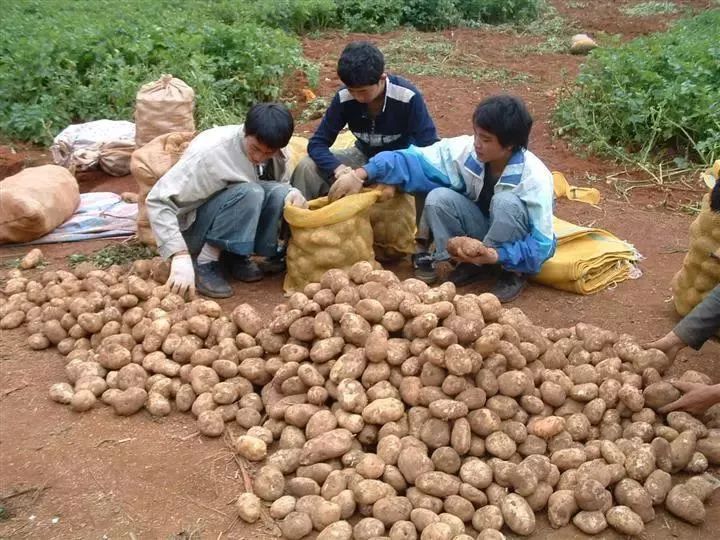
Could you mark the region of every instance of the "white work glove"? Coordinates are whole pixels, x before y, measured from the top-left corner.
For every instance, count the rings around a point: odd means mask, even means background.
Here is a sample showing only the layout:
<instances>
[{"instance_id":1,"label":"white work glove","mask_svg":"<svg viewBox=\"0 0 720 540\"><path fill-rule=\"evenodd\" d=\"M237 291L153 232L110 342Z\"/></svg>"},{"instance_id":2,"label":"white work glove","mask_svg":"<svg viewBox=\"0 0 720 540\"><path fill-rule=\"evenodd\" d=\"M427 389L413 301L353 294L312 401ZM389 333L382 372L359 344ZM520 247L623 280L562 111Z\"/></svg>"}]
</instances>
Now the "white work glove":
<instances>
[{"instance_id":1,"label":"white work glove","mask_svg":"<svg viewBox=\"0 0 720 540\"><path fill-rule=\"evenodd\" d=\"M359 177L357 175L354 170L350 169L349 171L344 173L338 177L329 190L328 197L331 202L337 200L346 196L359 193L362 189L363 185L363 180Z\"/></svg>"},{"instance_id":2,"label":"white work glove","mask_svg":"<svg viewBox=\"0 0 720 540\"><path fill-rule=\"evenodd\" d=\"M191 257L189 254L175 254L172 259L170 273L167 284L172 292L184 297L186 292L189 292L191 297L195 295L195 274Z\"/></svg>"},{"instance_id":3,"label":"white work glove","mask_svg":"<svg viewBox=\"0 0 720 540\"><path fill-rule=\"evenodd\" d=\"M300 191L296 188L291 188L285 197L284 204L301 208L308 208L308 203L306 199Z\"/></svg>"}]
</instances>

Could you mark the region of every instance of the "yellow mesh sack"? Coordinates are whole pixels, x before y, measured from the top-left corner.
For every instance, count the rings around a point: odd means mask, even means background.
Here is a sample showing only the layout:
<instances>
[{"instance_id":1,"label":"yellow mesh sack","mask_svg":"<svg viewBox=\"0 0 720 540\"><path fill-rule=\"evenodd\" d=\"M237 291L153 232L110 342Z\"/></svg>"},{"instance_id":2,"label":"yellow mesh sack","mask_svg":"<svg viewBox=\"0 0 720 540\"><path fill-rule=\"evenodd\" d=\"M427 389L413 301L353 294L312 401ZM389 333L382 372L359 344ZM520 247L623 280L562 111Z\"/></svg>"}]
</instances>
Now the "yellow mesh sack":
<instances>
[{"instance_id":1,"label":"yellow mesh sack","mask_svg":"<svg viewBox=\"0 0 720 540\"><path fill-rule=\"evenodd\" d=\"M414 253L416 228L416 212L414 196L406 193L397 193L392 199L374 204L370 209L370 221L372 226L374 238L374 249L376 257L381 260L401 258Z\"/></svg>"},{"instance_id":2,"label":"yellow mesh sack","mask_svg":"<svg viewBox=\"0 0 720 540\"><path fill-rule=\"evenodd\" d=\"M291 229L291 236L286 254L287 270L284 282L285 292L301 291L309 282L317 282L326 271L333 268L349 269L355 262L368 261L375 266L379 267L374 257L373 246L373 231L370 223L369 210L376 201L379 195L376 191L367 191L354 195L350 195L332 203L325 197L310 201L308 210L288 205L284 210L284 217Z\"/></svg>"},{"instance_id":3,"label":"yellow mesh sack","mask_svg":"<svg viewBox=\"0 0 720 540\"><path fill-rule=\"evenodd\" d=\"M710 209L710 197L709 193L703 197L701 211L690 227L690 244L681 269L674 277L672 281L673 297L676 310L681 317L687 315L720 281L720 213L714 212Z\"/></svg>"}]
</instances>

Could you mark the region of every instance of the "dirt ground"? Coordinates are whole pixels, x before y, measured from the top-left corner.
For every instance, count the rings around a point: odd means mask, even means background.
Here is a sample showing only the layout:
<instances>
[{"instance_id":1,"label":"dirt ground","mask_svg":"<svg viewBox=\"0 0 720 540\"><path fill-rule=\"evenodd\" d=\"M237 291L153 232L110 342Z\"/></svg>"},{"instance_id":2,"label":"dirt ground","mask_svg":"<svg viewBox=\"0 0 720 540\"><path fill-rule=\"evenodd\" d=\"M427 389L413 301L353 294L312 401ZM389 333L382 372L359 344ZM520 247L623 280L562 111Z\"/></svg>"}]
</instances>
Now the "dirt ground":
<instances>
[{"instance_id":1,"label":"dirt ground","mask_svg":"<svg viewBox=\"0 0 720 540\"><path fill-rule=\"evenodd\" d=\"M32 352L25 345L26 331L2 331L0 344L0 500L11 516L0 524L0 538L129 539L265 538L275 534L269 521L257 526L240 525L234 517L233 501L243 489L242 466L237 463L223 440L211 440L198 436L191 416L176 414L158 420L144 413L128 418L116 417L104 406L82 415L47 400L47 389L52 383L65 380L61 355L53 351ZM603 227L634 244L643 256L641 277L587 298L534 285L514 303L541 326L567 327L581 320L649 340L665 333L676 323L669 281L682 264L691 216L676 211L679 205L698 201L703 190L692 178L687 183L632 189L627 201L607 178L624 170L620 165L597 158L587 158L552 136L549 121L558 88L576 74L584 58L561 54L513 54L507 50L517 38L506 32L462 29L443 33L462 50L473 50L490 66L531 74L527 82L509 85L460 77L409 76L423 92L442 136L468 133L473 106L482 96L501 91L517 93L527 101L536 121L530 146L552 169L564 172L571 184L596 186L604 195L598 208L562 200L558 202L557 216L575 223ZM551 3L577 28L592 33L618 34L624 40L664 28L672 16L628 18L619 9L636 1L575 2L555 0ZM336 33L303 40L306 55L322 65L318 95L330 99L338 84L333 63L346 42L364 36L382 45L398 35L400 31L379 36ZM720 525L720 493L709 500L706 524L694 528L663 512L647 526L642 538L713 538ZM251 302L267 313L283 299L279 277L251 285L236 284L236 296L224 303L229 308L240 302ZM700 352L684 351L672 367L673 374L696 368L720 382L720 344L708 343ZM18 153L0 147L0 176L4 177L26 166L50 161L46 151L19 146ZM107 240L42 247L52 268L65 266L71 253L88 253L107 244ZM82 191L127 191L135 188L131 177L118 179L91 172L81 182ZM572 539L586 537L572 526L555 532L543 519L532 538ZM0 265L25 252L25 248L0 248ZM699 9L710 7L711 2L689 1L675 3ZM389 267L403 276L411 275L408 262ZM318 121L299 125L300 134L310 134ZM643 179L637 172L630 172L626 180ZM608 530L598 538L619 538ZM540 42L543 37L525 37Z\"/></svg>"}]
</instances>

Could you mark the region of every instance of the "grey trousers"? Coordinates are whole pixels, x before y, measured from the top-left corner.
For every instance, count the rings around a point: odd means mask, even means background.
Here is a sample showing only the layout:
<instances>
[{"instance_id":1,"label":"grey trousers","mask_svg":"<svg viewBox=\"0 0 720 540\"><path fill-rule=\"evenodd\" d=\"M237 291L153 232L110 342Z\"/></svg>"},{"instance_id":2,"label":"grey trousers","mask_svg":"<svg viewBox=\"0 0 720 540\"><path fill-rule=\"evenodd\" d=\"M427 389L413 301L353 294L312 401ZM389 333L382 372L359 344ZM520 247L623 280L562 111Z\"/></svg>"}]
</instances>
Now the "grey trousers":
<instances>
[{"instance_id":1,"label":"grey trousers","mask_svg":"<svg viewBox=\"0 0 720 540\"><path fill-rule=\"evenodd\" d=\"M494 195L491 200L489 217L485 216L476 203L462 194L447 188L436 188L427 195L422 221L429 229L434 239L435 249L433 256L436 261L448 260L450 256L447 250L447 243L450 238L458 236L468 236L482 241L489 246L496 246L502 243L516 241L526 236L530 232L528 210L518 196L510 192L502 192Z\"/></svg>"},{"instance_id":2,"label":"grey trousers","mask_svg":"<svg viewBox=\"0 0 720 540\"><path fill-rule=\"evenodd\" d=\"M321 174L314 161L308 155L298 163L293 173L291 180L291 184L302 192L307 201L327 195L330 188L334 180L333 175L328 178L324 178ZM368 158L356 147L345 149L332 152L342 163L355 169L360 167L368 162Z\"/></svg>"},{"instance_id":3,"label":"grey trousers","mask_svg":"<svg viewBox=\"0 0 720 540\"><path fill-rule=\"evenodd\" d=\"M720 285L716 285L696 307L675 326L674 333L680 337L684 343L696 350L700 349L707 340L716 335L720 327Z\"/></svg>"}]
</instances>

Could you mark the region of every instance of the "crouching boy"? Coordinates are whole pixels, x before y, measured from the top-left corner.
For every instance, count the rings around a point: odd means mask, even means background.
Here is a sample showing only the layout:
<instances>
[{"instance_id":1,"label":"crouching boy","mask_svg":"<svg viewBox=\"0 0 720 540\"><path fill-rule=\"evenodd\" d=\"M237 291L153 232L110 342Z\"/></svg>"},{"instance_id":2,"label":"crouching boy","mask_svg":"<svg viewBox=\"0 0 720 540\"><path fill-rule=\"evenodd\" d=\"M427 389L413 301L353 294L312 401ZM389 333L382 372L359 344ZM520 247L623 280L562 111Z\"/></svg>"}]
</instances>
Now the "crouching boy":
<instances>
[{"instance_id":1,"label":"crouching boy","mask_svg":"<svg viewBox=\"0 0 720 540\"><path fill-rule=\"evenodd\" d=\"M493 291L503 303L515 299L525 287L528 277L539 272L542 264L554 254L556 242L552 229L553 185L552 174L542 162L527 149L532 119L523 102L517 97L504 95L489 97L479 104L473 116L474 135L444 139L426 148L412 146L406 150L380 153L355 172L367 184L384 184L409 192L428 192L422 219L434 238L435 249L431 256L416 256L416 276L428 282L447 278L459 285L467 284L484 275L483 270L493 265L499 265L498 281ZM469 237L458 250L451 244L453 255L448 252L448 242L455 237ZM461 263L452 271L451 258Z\"/></svg>"},{"instance_id":2,"label":"crouching boy","mask_svg":"<svg viewBox=\"0 0 720 540\"><path fill-rule=\"evenodd\" d=\"M293 133L294 122L286 106L274 103L261 103L253 106L248 112L244 124L218 127L201 132L190 144L180 159L152 188L146 200L149 219L161 256L172 261L168 284L173 292L181 294L197 291L205 296L220 298L232 296L232 289L222 272L219 261L221 253L225 252L231 276L235 279L248 282L261 280L265 272L280 271L284 269L282 256L278 253L278 235L285 203L302 206L306 204L300 192L289 185L288 154L285 149ZM249 258L252 254L264 257L262 268Z\"/></svg>"}]
</instances>

